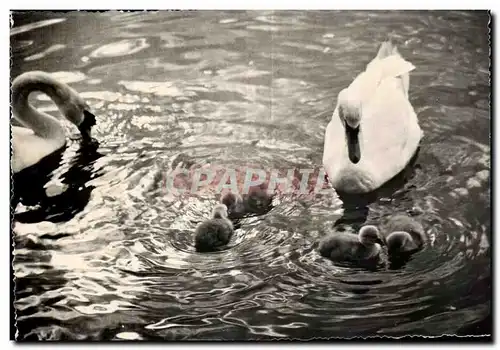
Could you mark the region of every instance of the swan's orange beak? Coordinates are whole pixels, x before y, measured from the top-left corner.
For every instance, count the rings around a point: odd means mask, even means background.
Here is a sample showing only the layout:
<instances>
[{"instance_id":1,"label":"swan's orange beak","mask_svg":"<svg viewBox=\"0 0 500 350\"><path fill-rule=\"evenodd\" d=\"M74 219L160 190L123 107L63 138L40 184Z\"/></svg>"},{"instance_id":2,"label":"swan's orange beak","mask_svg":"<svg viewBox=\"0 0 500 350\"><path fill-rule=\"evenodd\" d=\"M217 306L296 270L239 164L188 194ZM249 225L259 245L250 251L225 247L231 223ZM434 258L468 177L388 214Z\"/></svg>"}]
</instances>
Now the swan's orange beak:
<instances>
[{"instance_id":1,"label":"swan's orange beak","mask_svg":"<svg viewBox=\"0 0 500 350\"><path fill-rule=\"evenodd\" d=\"M84 119L80 125L78 127L84 141L88 142L92 141L91 132L92 127L96 124L96 117L91 113L86 110L85 109L83 113L84 115Z\"/></svg>"}]
</instances>

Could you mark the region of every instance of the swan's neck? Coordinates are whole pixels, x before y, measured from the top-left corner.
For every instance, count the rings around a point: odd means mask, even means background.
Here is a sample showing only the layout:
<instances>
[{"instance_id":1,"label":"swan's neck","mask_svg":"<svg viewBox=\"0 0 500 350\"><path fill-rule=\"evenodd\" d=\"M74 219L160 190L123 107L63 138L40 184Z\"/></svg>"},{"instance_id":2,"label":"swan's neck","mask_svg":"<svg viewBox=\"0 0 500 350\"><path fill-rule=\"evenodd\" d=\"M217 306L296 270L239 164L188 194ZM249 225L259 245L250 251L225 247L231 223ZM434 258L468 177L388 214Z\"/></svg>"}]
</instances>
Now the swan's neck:
<instances>
[{"instance_id":1,"label":"swan's neck","mask_svg":"<svg viewBox=\"0 0 500 350\"><path fill-rule=\"evenodd\" d=\"M66 86L44 75L33 74L22 78L14 82L12 89L12 105L14 117L24 126L30 128L40 137L53 139L56 138L65 138L65 133L63 127L56 118L46 113L37 110L30 104L28 99L30 94L35 91L42 92L49 96L62 113L65 100L69 97L69 92Z\"/></svg>"}]
</instances>

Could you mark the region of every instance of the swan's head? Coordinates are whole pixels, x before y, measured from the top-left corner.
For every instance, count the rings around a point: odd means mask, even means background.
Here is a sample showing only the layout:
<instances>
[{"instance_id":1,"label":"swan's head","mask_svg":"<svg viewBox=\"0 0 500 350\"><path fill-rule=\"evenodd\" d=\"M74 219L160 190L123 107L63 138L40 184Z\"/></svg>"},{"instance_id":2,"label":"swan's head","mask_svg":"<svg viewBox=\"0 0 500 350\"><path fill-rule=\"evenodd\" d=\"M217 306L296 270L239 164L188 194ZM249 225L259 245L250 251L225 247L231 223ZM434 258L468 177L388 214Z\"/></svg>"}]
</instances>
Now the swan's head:
<instances>
[{"instance_id":1,"label":"swan's head","mask_svg":"<svg viewBox=\"0 0 500 350\"><path fill-rule=\"evenodd\" d=\"M225 204L218 204L213 208L212 212L212 216L214 219L217 218L227 219L228 217L228 213L227 208Z\"/></svg>"},{"instance_id":2,"label":"swan's head","mask_svg":"<svg viewBox=\"0 0 500 350\"><path fill-rule=\"evenodd\" d=\"M348 127L355 130L359 128L361 120L361 103L360 99L353 96L354 94L350 93L348 89L343 89L338 96L338 104L339 116L345 127Z\"/></svg>"},{"instance_id":3,"label":"swan's head","mask_svg":"<svg viewBox=\"0 0 500 350\"><path fill-rule=\"evenodd\" d=\"M92 128L96 123L96 119L94 115L92 113L85 109L84 111L83 109L83 120L78 127L79 130L82 136L85 141L91 141L91 132Z\"/></svg>"},{"instance_id":4,"label":"swan's head","mask_svg":"<svg viewBox=\"0 0 500 350\"><path fill-rule=\"evenodd\" d=\"M358 163L361 159L361 155L358 136L361 122L361 101L352 93L350 93L348 89L343 89L338 96L338 114L342 124L345 129L347 146L348 148L348 154L350 161L354 164Z\"/></svg>"},{"instance_id":5,"label":"swan's head","mask_svg":"<svg viewBox=\"0 0 500 350\"><path fill-rule=\"evenodd\" d=\"M377 227L373 225L366 225L361 228L359 232L359 240L362 244L366 246L370 246L375 244L377 243L381 245L383 244L383 242L380 237L380 233Z\"/></svg>"},{"instance_id":6,"label":"swan's head","mask_svg":"<svg viewBox=\"0 0 500 350\"><path fill-rule=\"evenodd\" d=\"M81 134L84 141L91 141L91 129L96 123L96 117L90 112L90 108L86 102L80 97L78 93L68 86L66 86L66 91L60 93L61 99L61 111L67 119L77 126Z\"/></svg>"}]
</instances>

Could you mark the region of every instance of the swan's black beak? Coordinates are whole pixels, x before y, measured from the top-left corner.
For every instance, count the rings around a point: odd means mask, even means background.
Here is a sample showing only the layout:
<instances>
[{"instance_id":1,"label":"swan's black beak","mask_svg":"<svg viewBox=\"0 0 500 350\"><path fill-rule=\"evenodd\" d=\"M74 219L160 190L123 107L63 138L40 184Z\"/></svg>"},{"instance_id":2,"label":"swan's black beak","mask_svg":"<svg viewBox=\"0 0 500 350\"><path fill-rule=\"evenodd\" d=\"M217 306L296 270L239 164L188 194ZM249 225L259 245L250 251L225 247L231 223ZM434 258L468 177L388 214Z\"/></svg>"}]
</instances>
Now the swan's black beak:
<instances>
[{"instance_id":1,"label":"swan's black beak","mask_svg":"<svg viewBox=\"0 0 500 350\"><path fill-rule=\"evenodd\" d=\"M86 110L85 109L83 113L84 115L84 119L80 125L78 127L84 141L87 142L91 142L92 140L91 134L91 130L94 125L96 125L96 118L93 114Z\"/></svg>"},{"instance_id":2,"label":"swan's black beak","mask_svg":"<svg viewBox=\"0 0 500 350\"><path fill-rule=\"evenodd\" d=\"M359 162L361 157L359 143L358 135L359 133L359 126L355 128L353 128L346 123L345 122L346 135L347 139L348 151L348 155L351 162L355 164Z\"/></svg>"}]
</instances>

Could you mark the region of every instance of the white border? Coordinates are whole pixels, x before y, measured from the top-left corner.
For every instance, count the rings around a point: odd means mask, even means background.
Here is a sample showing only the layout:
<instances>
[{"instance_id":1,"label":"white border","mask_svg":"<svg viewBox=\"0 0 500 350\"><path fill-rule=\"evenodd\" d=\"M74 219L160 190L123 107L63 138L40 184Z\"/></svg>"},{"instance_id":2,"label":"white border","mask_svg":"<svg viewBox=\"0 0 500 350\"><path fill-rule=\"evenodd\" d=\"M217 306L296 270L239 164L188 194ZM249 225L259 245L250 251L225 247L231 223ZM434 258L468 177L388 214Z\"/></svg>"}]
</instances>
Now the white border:
<instances>
[{"instance_id":1,"label":"white border","mask_svg":"<svg viewBox=\"0 0 500 350\"><path fill-rule=\"evenodd\" d=\"M40 2L23 0L25 1L17 1L10 7L13 9L60 9L64 10L72 8L77 9L134 9L138 10L149 9L263 9L306 9L398 9L402 10L407 9L468 9L472 8L477 9L492 9L496 1L490 0L462 1L438 1L428 0L408 1L400 0L396 2L388 1L351 0L342 2L337 1L313 0L300 1L280 0L271 1L261 0L255 0L251 2L238 2L227 0L217 0L208 2L201 0L188 0L172 2L153 0L143 0L139 2L125 2L118 0L97 1L93 0L77 3L73 3L77 6L69 6L67 1L63 0L53 0Z\"/></svg>"},{"instance_id":2,"label":"white border","mask_svg":"<svg viewBox=\"0 0 500 350\"><path fill-rule=\"evenodd\" d=\"M396 2L385 0L373 1L351 0L343 2L318 0L297 1L283 0L270 2L269 0L255 0L251 2L241 2L217 0L208 1L198 0L187 0L175 2L168 2L160 0L142 0L138 2L123 2L123 0L89 0L77 3L72 3L65 0L25 1L17 0L13 3L2 2L2 16L0 40L3 53L0 57L0 67L5 73L0 76L4 80L0 87L0 95L3 114L7 114L9 110L9 27L9 7L3 9L5 3L9 4L12 9L70 9L76 5L76 9L121 9L124 5L128 9L251 9L472 9L490 9L498 15L498 0L452 1L420 0L406 1L400 0ZM9 200L10 196L8 191L9 177L8 169L9 149L9 133L8 116L4 115L2 119L5 127L0 127L1 138L0 153L2 165L1 169L0 204L1 227L4 234L4 246L2 250L2 261L10 264L8 231L9 225ZM8 302L10 298L8 269L6 265L0 272L2 276L1 282L4 287L0 289L4 309L1 329L3 342L9 342L8 347L13 347L14 343L9 341L10 333L10 311ZM115 343L111 345L99 344L88 344L82 346L100 348L111 347L116 348L123 345ZM198 347L209 345L198 345L178 344L169 346L169 348ZM255 348L263 346L270 347L283 346L283 343L250 345ZM357 344L356 346L371 347L385 347L389 345ZM128 346L139 346L154 349L154 345L140 344L135 343ZM459 345L440 345L440 348L453 348ZM416 349L418 345L406 345L405 349ZM293 343L284 346L308 345L305 343ZM333 345L339 349L348 348L348 345ZM498 336L498 321L496 321L494 334ZM498 302L494 296L495 316ZM30 349L36 345L24 345L23 348ZM498 23L496 22L494 37L496 37ZM495 91L495 101L497 101L498 87ZM498 135L497 128L499 123L497 122L494 132ZM498 218L498 207L493 215ZM331 347L332 345L314 345L324 347ZM497 281L497 269L493 280ZM58 345L65 348L71 344ZM219 344L213 344L208 346L219 346ZM496 175L494 180L498 183ZM494 241L499 241L495 236ZM496 54L494 56L497 65ZM495 154L499 151L495 148Z\"/></svg>"}]
</instances>

